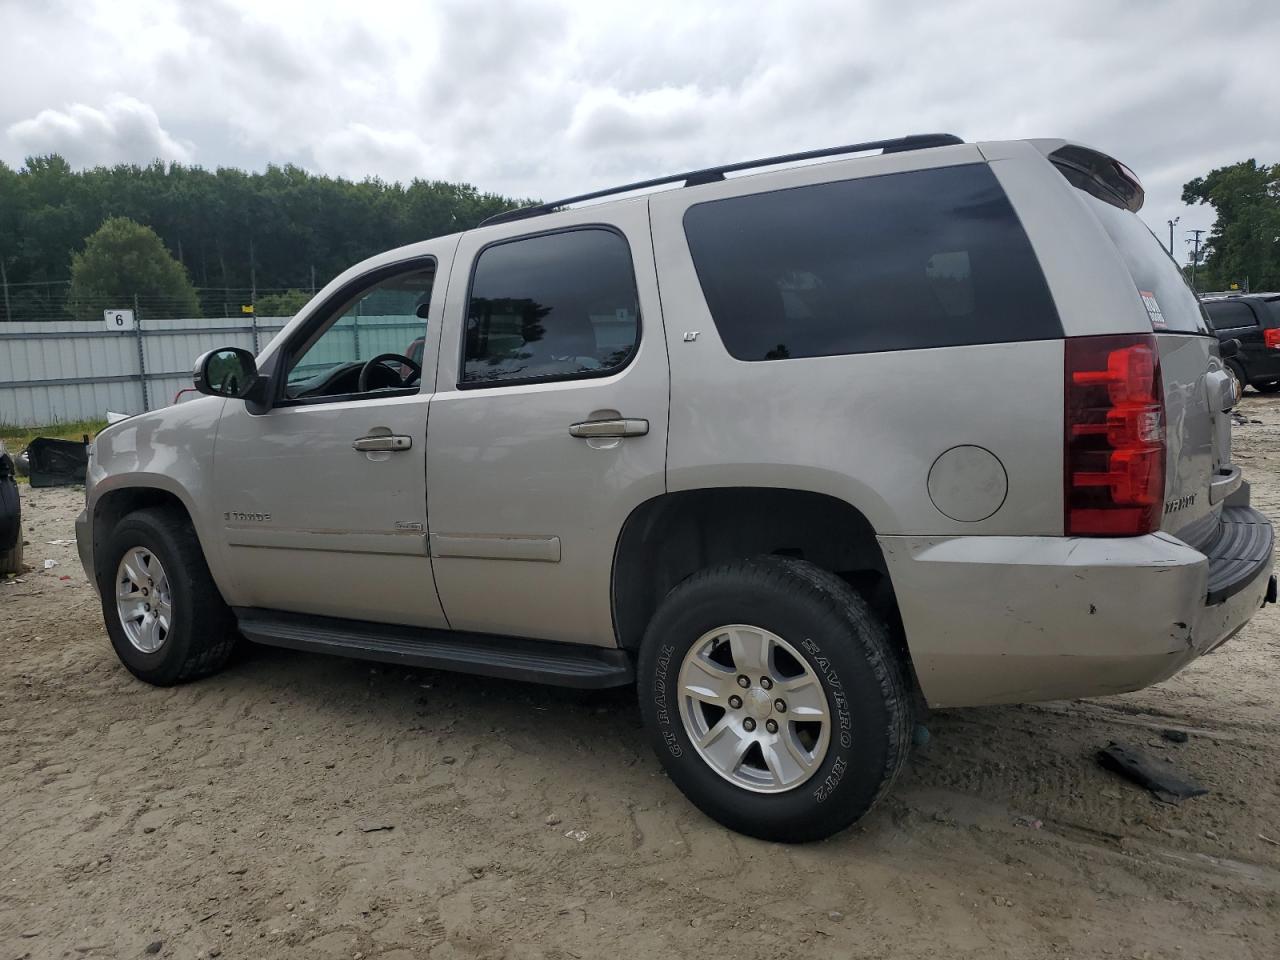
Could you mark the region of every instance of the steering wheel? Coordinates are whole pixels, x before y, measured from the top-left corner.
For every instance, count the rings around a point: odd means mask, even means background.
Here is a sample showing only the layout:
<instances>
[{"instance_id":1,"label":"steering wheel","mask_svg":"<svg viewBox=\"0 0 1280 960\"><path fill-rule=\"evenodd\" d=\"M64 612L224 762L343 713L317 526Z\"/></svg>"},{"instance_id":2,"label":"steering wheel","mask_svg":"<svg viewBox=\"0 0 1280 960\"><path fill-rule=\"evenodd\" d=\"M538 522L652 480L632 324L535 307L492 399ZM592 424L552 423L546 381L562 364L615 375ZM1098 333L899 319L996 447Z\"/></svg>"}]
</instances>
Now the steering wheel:
<instances>
[{"instance_id":1,"label":"steering wheel","mask_svg":"<svg viewBox=\"0 0 1280 960\"><path fill-rule=\"evenodd\" d=\"M371 371L377 364L393 360L410 368L413 372L410 377L401 379L401 386L406 386L415 378L421 378L422 370L421 365L410 358L403 355L392 353L383 353L372 358L364 364L360 371L358 382L358 393L368 392L368 384Z\"/></svg>"}]
</instances>

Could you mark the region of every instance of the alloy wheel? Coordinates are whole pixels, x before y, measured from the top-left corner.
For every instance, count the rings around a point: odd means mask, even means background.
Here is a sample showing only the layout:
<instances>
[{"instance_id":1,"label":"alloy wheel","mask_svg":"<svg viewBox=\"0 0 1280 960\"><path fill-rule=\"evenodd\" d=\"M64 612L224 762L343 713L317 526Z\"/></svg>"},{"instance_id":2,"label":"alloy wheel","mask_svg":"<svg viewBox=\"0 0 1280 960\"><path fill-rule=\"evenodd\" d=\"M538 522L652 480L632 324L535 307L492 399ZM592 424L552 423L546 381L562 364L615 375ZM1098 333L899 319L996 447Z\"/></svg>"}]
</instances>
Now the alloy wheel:
<instances>
[{"instance_id":1,"label":"alloy wheel","mask_svg":"<svg viewBox=\"0 0 1280 960\"><path fill-rule=\"evenodd\" d=\"M679 675L680 714L686 733L703 760L720 776L754 793L779 793L804 784L819 768L827 752L831 731L831 709L819 675L790 643L768 630L753 626L739 624L722 626L701 636L685 654Z\"/></svg>"},{"instance_id":2,"label":"alloy wheel","mask_svg":"<svg viewBox=\"0 0 1280 960\"><path fill-rule=\"evenodd\" d=\"M157 557L145 547L135 547L125 552L119 563L115 580L115 597L120 624L131 645L141 653L154 654L164 645L171 629L173 616L172 599L168 577Z\"/></svg>"}]
</instances>

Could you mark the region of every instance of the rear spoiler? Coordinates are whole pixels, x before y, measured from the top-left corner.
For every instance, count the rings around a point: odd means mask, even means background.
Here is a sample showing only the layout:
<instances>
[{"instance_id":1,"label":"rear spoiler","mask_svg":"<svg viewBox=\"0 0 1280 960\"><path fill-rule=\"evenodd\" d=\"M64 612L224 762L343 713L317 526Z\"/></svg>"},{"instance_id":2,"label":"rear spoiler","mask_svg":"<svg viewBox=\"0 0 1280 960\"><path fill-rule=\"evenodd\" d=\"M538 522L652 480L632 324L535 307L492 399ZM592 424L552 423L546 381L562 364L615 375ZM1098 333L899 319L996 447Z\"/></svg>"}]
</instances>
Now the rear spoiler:
<instances>
[{"instance_id":1,"label":"rear spoiler","mask_svg":"<svg viewBox=\"0 0 1280 960\"><path fill-rule=\"evenodd\" d=\"M1056 141L1033 141L1072 185L1112 205L1135 212L1140 211L1145 199L1145 192L1135 173L1121 162L1101 152L1084 146Z\"/></svg>"}]
</instances>

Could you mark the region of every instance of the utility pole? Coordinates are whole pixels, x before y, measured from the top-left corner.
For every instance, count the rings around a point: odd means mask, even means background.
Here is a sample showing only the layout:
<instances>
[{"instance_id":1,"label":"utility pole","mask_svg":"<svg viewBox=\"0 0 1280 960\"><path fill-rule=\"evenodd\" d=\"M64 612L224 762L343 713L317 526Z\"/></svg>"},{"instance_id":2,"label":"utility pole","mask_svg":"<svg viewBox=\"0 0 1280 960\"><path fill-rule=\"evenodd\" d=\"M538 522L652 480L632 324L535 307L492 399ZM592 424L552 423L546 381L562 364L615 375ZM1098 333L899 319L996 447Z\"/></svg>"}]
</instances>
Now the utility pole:
<instances>
[{"instance_id":1,"label":"utility pole","mask_svg":"<svg viewBox=\"0 0 1280 960\"><path fill-rule=\"evenodd\" d=\"M251 279L251 294L250 303L256 306L256 267L255 263L253 238L250 235L249 242L249 252Z\"/></svg>"},{"instance_id":2,"label":"utility pole","mask_svg":"<svg viewBox=\"0 0 1280 960\"><path fill-rule=\"evenodd\" d=\"M311 284L311 292L314 296L316 290L315 275L315 268L313 263L310 268Z\"/></svg>"},{"instance_id":3,"label":"utility pole","mask_svg":"<svg viewBox=\"0 0 1280 960\"><path fill-rule=\"evenodd\" d=\"M1177 223L1180 222L1180 216L1167 220L1169 228L1169 253L1171 257L1174 256L1174 228Z\"/></svg>"},{"instance_id":4,"label":"utility pole","mask_svg":"<svg viewBox=\"0 0 1280 960\"><path fill-rule=\"evenodd\" d=\"M1191 284L1193 289L1198 293L1196 286L1196 278L1198 263L1200 256L1200 236L1208 230L1200 229L1186 231L1194 235L1194 239L1188 239L1186 242L1194 245L1192 267L1192 273Z\"/></svg>"}]
</instances>

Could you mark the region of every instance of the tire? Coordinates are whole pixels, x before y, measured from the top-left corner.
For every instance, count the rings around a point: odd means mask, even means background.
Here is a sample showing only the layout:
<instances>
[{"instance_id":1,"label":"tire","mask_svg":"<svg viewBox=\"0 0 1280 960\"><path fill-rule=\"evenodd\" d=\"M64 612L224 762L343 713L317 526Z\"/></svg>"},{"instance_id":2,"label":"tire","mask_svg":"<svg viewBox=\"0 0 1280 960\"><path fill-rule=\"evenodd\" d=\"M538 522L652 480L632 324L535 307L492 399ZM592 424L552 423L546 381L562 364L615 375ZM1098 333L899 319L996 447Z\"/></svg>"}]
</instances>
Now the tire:
<instances>
[{"instance_id":1,"label":"tire","mask_svg":"<svg viewBox=\"0 0 1280 960\"><path fill-rule=\"evenodd\" d=\"M23 572L23 555L24 535L21 512L21 501L16 482L13 480L9 465L9 458L0 447L0 457L4 458L0 465L0 514L8 518L0 527L0 536L7 540L12 535L13 543L6 549L0 550L0 575L12 574L17 575Z\"/></svg>"},{"instance_id":2,"label":"tire","mask_svg":"<svg viewBox=\"0 0 1280 960\"><path fill-rule=\"evenodd\" d=\"M1280 381L1273 381L1268 383L1256 384L1251 385L1262 394L1271 394L1280 391Z\"/></svg>"},{"instance_id":3,"label":"tire","mask_svg":"<svg viewBox=\"0 0 1280 960\"><path fill-rule=\"evenodd\" d=\"M4 551L0 551L0 576L8 574L18 575L24 571L23 560L23 535L20 528L17 539L12 547Z\"/></svg>"},{"instance_id":4,"label":"tire","mask_svg":"<svg viewBox=\"0 0 1280 960\"><path fill-rule=\"evenodd\" d=\"M894 654L888 630L862 597L836 576L804 561L771 556L726 563L694 574L669 593L646 630L637 667L641 709L654 746L669 777L702 812L735 831L769 841L804 842L826 838L860 819L894 783L909 750L913 711L903 663ZM736 675L762 641L772 684L748 676L750 687L732 692L740 676L721 689L722 669ZM825 750L819 750L821 724L793 719L823 705L827 707ZM752 735L758 740L732 772L733 756ZM788 781L780 774L804 770L800 754L812 761L802 779ZM706 757L694 742L691 730L712 743ZM783 735L801 747L787 759ZM771 707L759 699L782 691ZM701 691L696 697L684 694L690 682ZM717 767L711 752L731 758ZM771 721L776 725L762 734L756 732ZM735 640L746 655L739 659ZM815 679L822 695L815 698Z\"/></svg>"},{"instance_id":5,"label":"tire","mask_svg":"<svg viewBox=\"0 0 1280 960\"><path fill-rule=\"evenodd\" d=\"M171 508L149 508L126 515L111 532L98 558L99 590L107 632L117 656L130 672L146 683L166 687L210 675L225 665L238 641L237 624L212 579L198 541L185 514ZM152 630L129 619L136 629L133 637L118 606L117 586L130 585L134 611L140 603L148 610L168 608L168 628ZM134 559L150 556L150 564L133 563L133 569L143 575L130 580L121 564L127 553ZM153 613L145 624L162 620ZM145 574L155 574L148 587ZM133 579L144 580L141 588Z\"/></svg>"}]
</instances>

